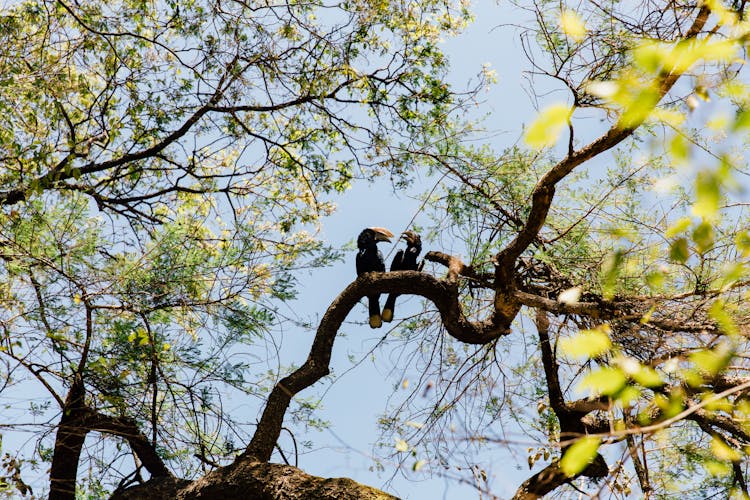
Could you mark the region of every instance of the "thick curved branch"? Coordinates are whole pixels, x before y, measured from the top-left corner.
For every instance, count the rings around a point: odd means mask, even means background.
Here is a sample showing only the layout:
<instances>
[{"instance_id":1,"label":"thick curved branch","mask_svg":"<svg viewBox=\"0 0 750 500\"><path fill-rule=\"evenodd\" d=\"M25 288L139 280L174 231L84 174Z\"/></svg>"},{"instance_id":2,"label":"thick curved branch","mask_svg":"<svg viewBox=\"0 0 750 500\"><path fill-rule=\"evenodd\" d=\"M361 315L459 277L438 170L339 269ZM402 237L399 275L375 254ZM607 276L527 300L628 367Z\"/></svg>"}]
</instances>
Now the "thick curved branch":
<instances>
[{"instance_id":1,"label":"thick curved branch","mask_svg":"<svg viewBox=\"0 0 750 500\"><path fill-rule=\"evenodd\" d=\"M440 314L442 322L448 333L461 342L472 344L486 344L509 333L509 325L495 323L491 319L481 322L472 322L465 317L459 302L458 289L454 281L438 279L428 274L415 271L399 271L388 273L367 273L360 276L335 298L320 321L307 361L296 370L278 382L269 395L266 405L253 437L242 456L260 461L268 461L280 434L284 416L293 397L301 391L311 386L329 373L329 366L334 340L341 325L349 313L362 298L373 293L391 293L419 295L433 302Z\"/></svg>"},{"instance_id":2,"label":"thick curved branch","mask_svg":"<svg viewBox=\"0 0 750 500\"><path fill-rule=\"evenodd\" d=\"M537 237L546 220L554 196L556 184L568 175L578 166L617 145L630 136L642 123L643 121L624 126L619 123L615 124L603 135L579 150L570 153L540 178L533 190L531 208L526 222L521 230L511 242L496 257L498 265L496 271L497 280L507 281L512 276L516 260ZM710 13L709 7L703 4L699 9L695 19L683 38L688 39L696 37L704 27ZM683 74L674 72L661 76L657 81L660 99L664 97Z\"/></svg>"}]
</instances>

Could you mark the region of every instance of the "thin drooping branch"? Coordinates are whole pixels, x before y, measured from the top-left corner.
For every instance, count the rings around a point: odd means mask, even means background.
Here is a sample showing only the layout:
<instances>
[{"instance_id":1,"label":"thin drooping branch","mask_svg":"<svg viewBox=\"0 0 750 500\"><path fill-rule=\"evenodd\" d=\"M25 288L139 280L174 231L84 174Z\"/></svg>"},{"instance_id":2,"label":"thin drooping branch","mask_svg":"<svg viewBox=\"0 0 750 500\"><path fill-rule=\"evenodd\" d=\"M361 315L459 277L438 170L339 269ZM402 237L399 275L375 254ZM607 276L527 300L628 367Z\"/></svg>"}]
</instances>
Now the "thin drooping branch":
<instances>
[{"instance_id":1,"label":"thin drooping branch","mask_svg":"<svg viewBox=\"0 0 750 500\"><path fill-rule=\"evenodd\" d=\"M296 370L278 382L271 392L255 432L242 458L263 461L269 460L281 431L284 417L292 398L301 391L311 386L329 373L329 364L334 341L340 327L348 314L361 299L371 293L392 293L418 295L430 300L438 310L447 333L462 342L479 345L488 343L511 332L507 326L493 323L491 319L483 322L471 322L464 316L459 300L458 287L453 279L441 280L425 273L414 271L399 271L388 273L367 273L360 276L335 298L320 321L307 361ZM460 259L453 259L452 265L458 273Z\"/></svg>"}]
</instances>

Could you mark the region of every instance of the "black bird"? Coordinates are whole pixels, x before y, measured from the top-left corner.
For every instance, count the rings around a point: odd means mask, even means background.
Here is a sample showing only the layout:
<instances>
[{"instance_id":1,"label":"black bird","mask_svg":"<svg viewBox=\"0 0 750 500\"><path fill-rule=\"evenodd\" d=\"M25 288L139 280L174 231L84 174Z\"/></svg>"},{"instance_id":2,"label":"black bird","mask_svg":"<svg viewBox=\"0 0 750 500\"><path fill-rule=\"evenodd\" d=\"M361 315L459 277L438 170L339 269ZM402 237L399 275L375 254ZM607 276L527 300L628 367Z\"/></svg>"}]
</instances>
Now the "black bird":
<instances>
[{"instance_id":1,"label":"black bird","mask_svg":"<svg viewBox=\"0 0 750 500\"><path fill-rule=\"evenodd\" d=\"M358 237L357 244L359 251L356 257L356 268L358 276L364 273L371 272L385 272L385 265L382 253L377 249L377 243L382 241L389 242L393 234L388 229L377 227L371 227L363 230ZM382 324L379 302L379 294L368 295L369 321L371 328L379 328Z\"/></svg>"},{"instance_id":2,"label":"black bird","mask_svg":"<svg viewBox=\"0 0 750 500\"><path fill-rule=\"evenodd\" d=\"M422 248L420 235L412 231L407 231L402 234L407 244L406 250L399 250L395 256L391 264L390 271L409 270L416 270L421 271L424 261L418 264L417 260ZM383 321L388 322L392 321L395 308L395 304L398 294L392 292L387 299L382 314Z\"/></svg>"}]
</instances>

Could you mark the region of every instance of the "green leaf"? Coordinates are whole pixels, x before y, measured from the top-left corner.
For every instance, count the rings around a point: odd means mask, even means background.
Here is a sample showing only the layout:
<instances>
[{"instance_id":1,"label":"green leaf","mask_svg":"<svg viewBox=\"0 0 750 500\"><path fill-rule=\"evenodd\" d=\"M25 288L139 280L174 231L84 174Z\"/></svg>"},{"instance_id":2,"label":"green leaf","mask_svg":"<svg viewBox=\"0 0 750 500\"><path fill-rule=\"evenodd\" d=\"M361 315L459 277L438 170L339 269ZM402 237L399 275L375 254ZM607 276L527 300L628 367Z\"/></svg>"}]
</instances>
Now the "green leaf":
<instances>
[{"instance_id":1,"label":"green leaf","mask_svg":"<svg viewBox=\"0 0 750 500\"><path fill-rule=\"evenodd\" d=\"M712 248L714 244L714 233L713 226L704 221L693 230L692 237L693 240L696 244L697 249L700 254L704 254Z\"/></svg>"},{"instance_id":2,"label":"green leaf","mask_svg":"<svg viewBox=\"0 0 750 500\"><path fill-rule=\"evenodd\" d=\"M713 219L717 214L719 208L721 196L719 179L712 171L704 170L697 174L695 183L696 193L695 195L696 199L692 206L692 213L697 216L707 219Z\"/></svg>"},{"instance_id":3,"label":"green leaf","mask_svg":"<svg viewBox=\"0 0 750 500\"><path fill-rule=\"evenodd\" d=\"M605 300L609 300L615 295L617 284L617 279L620 273L620 270L624 261L624 250L619 249L608 256L602 266L602 292Z\"/></svg>"},{"instance_id":4,"label":"green leaf","mask_svg":"<svg viewBox=\"0 0 750 500\"><path fill-rule=\"evenodd\" d=\"M709 317L717 323L721 331L727 335L734 336L739 333L737 326L732 317L727 309L729 306L722 300L716 300L711 306L708 311Z\"/></svg>"},{"instance_id":5,"label":"green leaf","mask_svg":"<svg viewBox=\"0 0 750 500\"><path fill-rule=\"evenodd\" d=\"M731 347L726 342L721 344L713 349L705 349L692 353L689 357L690 361L701 371L707 373L711 378L717 374L727 366L733 355Z\"/></svg>"},{"instance_id":6,"label":"green leaf","mask_svg":"<svg viewBox=\"0 0 750 500\"><path fill-rule=\"evenodd\" d=\"M735 236L735 244L742 257L747 258L750 254L750 233L747 231L739 231Z\"/></svg>"},{"instance_id":7,"label":"green leaf","mask_svg":"<svg viewBox=\"0 0 750 500\"><path fill-rule=\"evenodd\" d=\"M525 140L528 145L533 148L542 148L551 146L556 143L563 128L567 125L571 112L570 106L563 104L555 104L542 111L526 131Z\"/></svg>"},{"instance_id":8,"label":"green leaf","mask_svg":"<svg viewBox=\"0 0 750 500\"><path fill-rule=\"evenodd\" d=\"M560 468L568 477L574 477L580 473L593 461L597 454L601 441L598 437L586 436L577 441L566 450L560 461Z\"/></svg>"},{"instance_id":9,"label":"green leaf","mask_svg":"<svg viewBox=\"0 0 750 500\"><path fill-rule=\"evenodd\" d=\"M681 263L685 263L688 259L690 255L687 240L684 238L678 238L672 242L670 247L669 258L674 261Z\"/></svg>"},{"instance_id":10,"label":"green leaf","mask_svg":"<svg viewBox=\"0 0 750 500\"><path fill-rule=\"evenodd\" d=\"M588 358L600 356L606 353L610 350L612 345L609 337L610 327L607 325L601 325L595 329L583 330L569 338L563 338L559 340L558 347L561 352L571 357L580 358Z\"/></svg>"},{"instance_id":11,"label":"green leaf","mask_svg":"<svg viewBox=\"0 0 750 500\"><path fill-rule=\"evenodd\" d=\"M620 368L610 367L604 367L596 371L592 371L584 377L580 384L581 388L589 388L594 394L609 395L615 395L624 387L627 381L625 374Z\"/></svg>"},{"instance_id":12,"label":"green leaf","mask_svg":"<svg viewBox=\"0 0 750 500\"><path fill-rule=\"evenodd\" d=\"M660 271L649 272L646 276L646 282L649 287L652 291L657 291L661 290L664 286L665 280L665 276L664 272Z\"/></svg>"}]
</instances>

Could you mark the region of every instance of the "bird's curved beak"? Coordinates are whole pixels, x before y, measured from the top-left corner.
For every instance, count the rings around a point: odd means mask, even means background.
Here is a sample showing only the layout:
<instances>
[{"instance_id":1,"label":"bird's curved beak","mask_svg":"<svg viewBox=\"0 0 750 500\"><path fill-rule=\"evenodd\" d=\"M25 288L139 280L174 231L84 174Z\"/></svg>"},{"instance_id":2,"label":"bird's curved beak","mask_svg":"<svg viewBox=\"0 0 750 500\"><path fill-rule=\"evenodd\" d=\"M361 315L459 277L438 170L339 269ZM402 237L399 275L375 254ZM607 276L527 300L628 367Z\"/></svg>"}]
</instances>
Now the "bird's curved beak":
<instances>
[{"instance_id":1,"label":"bird's curved beak","mask_svg":"<svg viewBox=\"0 0 750 500\"><path fill-rule=\"evenodd\" d=\"M417 239L418 235L412 231L406 231L402 233L401 234L401 238L402 237L406 240L408 244L414 244Z\"/></svg>"},{"instance_id":2,"label":"bird's curved beak","mask_svg":"<svg viewBox=\"0 0 750 500\"><path fill-rule=\"evenodd\" d=\"M369 227L375 234L375 242L381 241L390 242L390 238L394 236L392 232L385 228L379 227Z\"/></svg>"}]
</instances>

